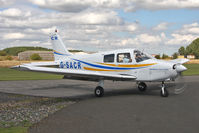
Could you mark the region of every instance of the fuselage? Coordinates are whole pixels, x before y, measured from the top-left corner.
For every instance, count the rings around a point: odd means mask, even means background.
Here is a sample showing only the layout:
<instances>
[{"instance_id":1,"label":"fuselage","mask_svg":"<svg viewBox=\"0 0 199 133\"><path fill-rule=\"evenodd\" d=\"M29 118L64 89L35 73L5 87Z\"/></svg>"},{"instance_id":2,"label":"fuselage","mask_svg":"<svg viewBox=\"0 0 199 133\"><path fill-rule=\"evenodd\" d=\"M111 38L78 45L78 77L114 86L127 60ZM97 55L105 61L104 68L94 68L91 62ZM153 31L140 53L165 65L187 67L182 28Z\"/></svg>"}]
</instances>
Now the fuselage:
<instances>
[{"instance_id":1,"label":"fuselage","mask_svg":"<svg viewBox=\"0 0 199 133\"><path fill-rule=\"evenodd\" d=\"M167 61L159 60L156 59L138 50L132 49L122 49L120 50L116 50L91 54L83 55L75 55L67 56L63 59L60 62L60 63L59 67L63 69L72 69L88 71L96 71L100 73L109 73L111 74L116 73L122 75L132 75L137 77L135 81L164 81L167 79L171 79L176 77L177 76L177 72L174 68L175 63Z\"/></svg>"}]
</instances>

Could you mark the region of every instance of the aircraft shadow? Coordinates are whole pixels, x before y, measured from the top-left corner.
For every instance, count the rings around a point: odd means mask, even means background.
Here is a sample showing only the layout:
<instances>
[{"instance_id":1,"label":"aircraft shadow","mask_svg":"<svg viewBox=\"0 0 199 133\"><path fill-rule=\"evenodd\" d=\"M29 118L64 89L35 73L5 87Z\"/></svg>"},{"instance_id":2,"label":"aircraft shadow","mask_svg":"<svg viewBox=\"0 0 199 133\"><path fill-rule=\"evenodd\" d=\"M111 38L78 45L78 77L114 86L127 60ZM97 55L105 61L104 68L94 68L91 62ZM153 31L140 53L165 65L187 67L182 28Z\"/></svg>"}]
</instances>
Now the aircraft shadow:
<instances>
[{"instance_id":1,"label":"aircraft shadow","mask_svg":"<svg viewBox=\"0 0 199 133\"><path fill-rule=\"evenodd\" d=\"M85 90L92 90L92 88L88 88L87 85L83 84L77 84L69 85L63 84L59 84L59 85L47 87L40 87L32 88L32 90L44 90L59 89L63 88L66 89L82 89L83 88Z\"/></svg>"},{"instance_id":2,"label":"aircraft shadow","mask_svg":"<svg viewBox=\"0 0 199 133\"><path fill-rule=\"evenodd\" d=\"M149 84L147 90L145 92L141 92L136 88L138 87L134 87L126 89L115 89L113 88L105 89L105 92L104 97L123 96L131 96L129 95L136 96L134 95L141 96L156 96L160 97L160 94L161 84L157 84L155 83L153 84ZM74 85L59 84L59 85L47 87L34 88L31 90L44 90L57 89L62 88L66 89L85 90L89 90L93 94L85 94L74 96L66 96L60 98L67 100L76 101L91 99L96 98L93 93L93 91L95 90L93 88L89 88L87 85L83 84L72 84ZM175 83L166 83L166 86L170 92L170 96L175 94L170 90L173 90L173 87L175 87Z\"/></svg>"}]
</instances>

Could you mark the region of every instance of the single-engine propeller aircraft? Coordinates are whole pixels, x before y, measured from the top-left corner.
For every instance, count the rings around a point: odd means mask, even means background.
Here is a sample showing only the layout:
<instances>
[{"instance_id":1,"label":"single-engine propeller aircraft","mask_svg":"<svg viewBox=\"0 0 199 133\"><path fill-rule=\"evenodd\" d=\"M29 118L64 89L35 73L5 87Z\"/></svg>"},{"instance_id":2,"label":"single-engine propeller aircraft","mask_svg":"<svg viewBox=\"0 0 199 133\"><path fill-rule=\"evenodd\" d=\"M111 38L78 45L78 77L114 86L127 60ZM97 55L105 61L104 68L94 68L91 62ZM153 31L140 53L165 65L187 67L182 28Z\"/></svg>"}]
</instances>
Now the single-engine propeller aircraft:
<instances>
[{"instance_id":1,"label":"single-engine propeller aircraft","mask_svg":"<svg viewBox=\"0 0 199 133\"><path fill-rule=\"evenodd\" d=\"M161 82L161 96L166 97L170 94L165 87L165 81L171 80L175 80L181 72L182 72L188 69L182 65L182 64L190 60L186 59L177 59L169 61L159 60L154 58L146 53L140 51L136 49L122 49L110 51L91 54L81 55L75 55L69 52L66 48L60 37L57 32L55 29L55 32L51 34L50 38L53 46L55 61L51 62L45 62L24 64L17 66L12 67L13 69L17 69L21 70L42 72L49 73L60 74L64 75L64 78L81 80L96 81L100 82L94 91L95 96L100 97L104 96L104 80L123 81L132 81L137 82L139 91L145 91L147 87L146 82ZM56 67L49 67L51 66L58 66Z\"/></svg>"}]
</instances>

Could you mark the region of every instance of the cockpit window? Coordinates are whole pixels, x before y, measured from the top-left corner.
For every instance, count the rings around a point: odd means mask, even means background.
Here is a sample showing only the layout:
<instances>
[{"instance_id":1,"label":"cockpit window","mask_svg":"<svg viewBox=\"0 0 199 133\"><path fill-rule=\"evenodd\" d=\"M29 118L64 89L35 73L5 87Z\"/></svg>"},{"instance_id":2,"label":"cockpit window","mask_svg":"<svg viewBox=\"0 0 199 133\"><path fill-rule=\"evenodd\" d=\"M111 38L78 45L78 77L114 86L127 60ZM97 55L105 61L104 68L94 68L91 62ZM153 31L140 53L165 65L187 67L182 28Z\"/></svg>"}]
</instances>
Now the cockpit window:
<instances>
[{"instance_id":1,"label":"cockpit window","mask_svg":"<svg viewBox=\"0 0 199 133\"><path fill-rule=\"evenodd\" d=\"M146 60L151 59L151 57L137 50L135 50L134 53L136 62L140 62Z\"/></svg>"}]
</instances>

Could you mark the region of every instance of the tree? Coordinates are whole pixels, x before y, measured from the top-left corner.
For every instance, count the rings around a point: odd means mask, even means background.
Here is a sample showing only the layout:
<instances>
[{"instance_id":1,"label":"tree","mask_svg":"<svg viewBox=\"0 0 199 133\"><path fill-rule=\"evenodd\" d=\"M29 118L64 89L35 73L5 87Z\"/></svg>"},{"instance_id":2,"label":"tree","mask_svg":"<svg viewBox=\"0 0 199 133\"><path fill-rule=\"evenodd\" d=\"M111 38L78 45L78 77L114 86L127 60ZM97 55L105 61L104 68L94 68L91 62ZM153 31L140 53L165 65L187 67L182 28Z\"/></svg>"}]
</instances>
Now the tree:
<instances>
[{"instance_id":1,"label":"tree","mask_svg":"<svg viewBox=\"0 0 199 133\"><path fill-rule=\"evenodd\" d=\"M155 55L156 60L157 59L160 59L160 55Z\"/></svg>"},{"instance_id":2,"label":"tree","mask_svg":"<svg viewBox=\"0 0 199 133\"><path fill-rule=\"evenodd\" d=\"M4 51L0 51L0 56L6 56L8 54Z\"/></svg>"},{"instance_id":3,"label":"tree","mask_svg":"<svg viewBox=\"0 0 199 133\"><path fill-rule=\"evenodd\" d=\"M169 56L165 54L163 54L162 57L162 59L166 59L170 57Z\"/></svg>"},{"instance_id":4,"label":"tree","mask_svg":"<svg viewBox=\"0 0 199 133\"><path fill-rule=\"evenodd\" d=\"M172 56L173 59L177 59L178 57L178 53L176 51Z\"/></svg>"},{"instance_id":5,"label":"tree","mask_svg":"<svg viewBox=\"0 0 199 133\"><path fill-rule=\"evenodd\" d=\"M42 59L39 54L35 53L36 54L32 54L30 57L31 60L42 60Z\"/></svg>"},{"instance_id":6,"label":"tree","mask_svg":"<svg viewBox=\"0 0 199 133\"><path fill-rule=\"evenodd\" d=\"M194 42L193 40L191 44L186 47L186 55L191 54L195 55L196 59L199 59L199 38L195 39Z\"/></svg>"},{"instance_id":7,"label":"tree","mask_svg":"<svg viewBox=\"0 0 199 133\"><path fill-rule=\"evenodd\" d=\"M185 55L185 51L186 52L184 47L182 46L181 46L178 51L179 54L181 55Z\"/></svg>"}]
</instances>

